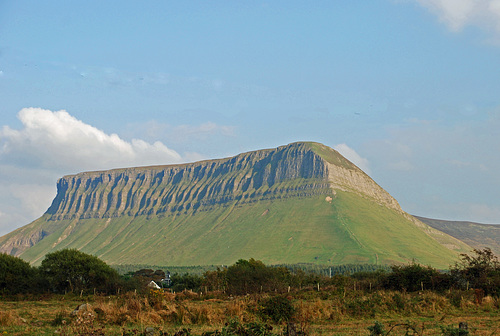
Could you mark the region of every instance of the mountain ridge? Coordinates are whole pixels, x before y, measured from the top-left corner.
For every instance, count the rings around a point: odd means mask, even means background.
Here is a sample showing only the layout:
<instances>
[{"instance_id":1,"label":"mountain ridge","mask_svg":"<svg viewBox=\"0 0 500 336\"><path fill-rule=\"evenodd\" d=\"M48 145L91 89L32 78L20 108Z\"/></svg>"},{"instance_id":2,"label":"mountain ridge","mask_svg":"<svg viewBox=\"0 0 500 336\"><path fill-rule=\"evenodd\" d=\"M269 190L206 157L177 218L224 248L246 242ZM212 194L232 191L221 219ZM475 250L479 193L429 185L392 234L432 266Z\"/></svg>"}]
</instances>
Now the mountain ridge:
<instances>
[{"instance_id":1,"label":"mountain ridge","mask_svg":"<svg viewBox=\"0 0 500 336\"><path fill-rule=\"evenodd\" d=\"M487 224L468 221L457 221L437 219L433 219L425 217L412 215L420 221L438 230L454 237L464 242L473 248L478 249L490 248L495 255L500 256L500 224Z\"/></svg>"},{"instance_id":2,"label":"mountain ridge","mask_svg":"<svg viewBox=\"0 0 500 336\"><path fill-rule=\"evenodd\" d=\"M139 258L163 259L155 253L164 253L171 262L190 264L196 259L211 263L230 263L234 258L259 256L267 262L381 262L403 262L414 258L440 263L439 258L451 261L458 252L468 249L463 243L424 224L403 211L397 201L360 169L333 149L321 144L312 142L299 142L275 148L244 153L228 158L173 165L123 168L67 175L57 181L58 192L47 212L39 219L28 225L0 238L0 251L18 255L36 263L46 252L66 247L77 248L97 254L114 263L132 263ZM381 236L372 229L390 230ZM431 253L441 253L442 257L437 258ZM137 240L139 235L145 236L144 241ZM413 238L418 246L410 246ZM317 237L314 230L325 235ZM378 241L373 241L370 236L377 236ZM227 243L226 251L219 247Z\"/></svg>"}]
</instances>

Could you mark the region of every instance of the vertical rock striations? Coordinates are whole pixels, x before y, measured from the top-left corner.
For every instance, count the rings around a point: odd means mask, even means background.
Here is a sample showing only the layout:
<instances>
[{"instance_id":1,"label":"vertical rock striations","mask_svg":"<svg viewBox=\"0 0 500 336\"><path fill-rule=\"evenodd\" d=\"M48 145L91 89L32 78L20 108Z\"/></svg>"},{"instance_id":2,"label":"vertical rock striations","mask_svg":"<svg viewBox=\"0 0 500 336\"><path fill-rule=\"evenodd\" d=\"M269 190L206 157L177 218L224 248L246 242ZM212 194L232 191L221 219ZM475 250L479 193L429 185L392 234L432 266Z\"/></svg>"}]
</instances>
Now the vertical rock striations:
<instances>
[{"instance_id":1,"label":"vertical rock striations","mask_svg":"<svg viewBox=\"0 0 500 336\"><path fill-rule=\"evenodd\" d=\"M333 263L383 263L404 262L417 259L438 265L454 260L457 251L465 251L464 245L442 233L430 228L402 211L397 201L361 170L333 149L318 143L302 142L271 149L248 152L229 158L178 165L141 167L82 173L61 178L57 185L58 192L51 206L41 218L0 238L0 252L18 255L35 263L40 261L46 253L62 248L76 248L102 257L111 263L202 264L227 264L240 257L253 257L274 263L314 262Z\"/></svg>"},{"instance_id":2,"label":"vertical rock striations","mask_svg":"<svg viewBox=\"0 0 500 336\"><path fill-rule=\"evenodd\" d=\"M377 186L369 177L347 160L344 168L330 163L314 150L313 143L297 143L275 149L258 151L241 154L231 158L198 162L189 164L120 169L96 172L86 172L61 178L57 185L57 195L47 212L52 220L71 219L104 218L123 216L160 216L170 212L180 212L206 210L215 205L237 201L241 204L258 200L303 196L318 194L332 194L331 188L350 189L380 200L388 198L395 202L383 189ZM339 156L341 155L329 148L330 155ZM375 186L379 188L374 191L370 190Z\"/></svg>"}]
</instances>

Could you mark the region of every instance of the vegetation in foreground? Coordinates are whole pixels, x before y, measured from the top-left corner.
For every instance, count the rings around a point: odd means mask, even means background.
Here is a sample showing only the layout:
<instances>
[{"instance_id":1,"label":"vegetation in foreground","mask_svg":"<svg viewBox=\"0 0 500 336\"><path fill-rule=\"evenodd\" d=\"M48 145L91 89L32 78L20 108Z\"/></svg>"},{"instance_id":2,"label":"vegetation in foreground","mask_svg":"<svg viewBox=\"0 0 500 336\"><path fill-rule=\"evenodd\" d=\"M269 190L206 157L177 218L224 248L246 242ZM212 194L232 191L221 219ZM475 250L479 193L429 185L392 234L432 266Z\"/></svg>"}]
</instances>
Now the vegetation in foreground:
<instances>
[{"instance_id":1,"label":"vegetation in foreground","mask_svg":"<svg viewBox=\"0 0 500 336\"><path fill-rule=\"evenodd\" d=\"M256 260L241 260L226 269L206 272L203 276L189 275L177 275L172 277L171 289L144 290L144 283L148 282L147 272L137 272L143 276L120 277L97 258L72 250L62 250L60 255L49 255L40 268L34 268L20 259L4 255L0 256L0 283L2 294L0 305L0 332L5 334L110 335L310 335L495 335L500 332L500 266L496 257L488 249L475 251L475 255L466 255L445 274L432 268L415 264L392 267L392 272L378 271L328 277L298 271L294 274L285 268L269 267ZM67 262L78 262L81 267L69 268ZM96 269L85 268L88 264L94 265Z\"/></svg>"}]
</instances>

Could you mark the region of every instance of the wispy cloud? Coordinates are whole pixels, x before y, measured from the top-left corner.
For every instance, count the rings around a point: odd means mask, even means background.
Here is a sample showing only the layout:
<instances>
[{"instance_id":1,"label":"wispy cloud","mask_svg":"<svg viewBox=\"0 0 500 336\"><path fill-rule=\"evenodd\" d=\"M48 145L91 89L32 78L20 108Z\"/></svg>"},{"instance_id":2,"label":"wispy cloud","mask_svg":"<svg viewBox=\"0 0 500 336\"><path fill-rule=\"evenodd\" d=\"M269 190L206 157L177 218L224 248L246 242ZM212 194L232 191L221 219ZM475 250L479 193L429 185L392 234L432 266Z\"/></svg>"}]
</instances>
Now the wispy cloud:
<instances>
[{"instance_id":1,"label":"wispy cloud","mask_svg":"<svg viewBox=\"0 0 500 336\"><path fill-rule=\"evenodd\" d=\"M221 124L211 121L205 121L198 124L186 124L174 125L169 123L159 122L155 120L151 120L144 123L129 125L128 128L130 134L137 136L158 139L162 139L170 144L181 145L196 144L196 148L202 148L201 144L216 139L229 139L224 141L237 138L237 127L235 126ZM197 120L198 116L192 118Z\"/></svg>"},{"instance_id":2,"label":"wispy cloud","mask_svg":"<svg viewBox=\"0 0 500 336\"><path fill-rule=\"evenodd\" d=\"M441 21L448 26L451 30L456 32L460 31L465 27L469 25L474 25L491 31L494 35L496 40L500 40L500 0L415 0L420 4L438 16Z\"/></svg>"}]
</instances>

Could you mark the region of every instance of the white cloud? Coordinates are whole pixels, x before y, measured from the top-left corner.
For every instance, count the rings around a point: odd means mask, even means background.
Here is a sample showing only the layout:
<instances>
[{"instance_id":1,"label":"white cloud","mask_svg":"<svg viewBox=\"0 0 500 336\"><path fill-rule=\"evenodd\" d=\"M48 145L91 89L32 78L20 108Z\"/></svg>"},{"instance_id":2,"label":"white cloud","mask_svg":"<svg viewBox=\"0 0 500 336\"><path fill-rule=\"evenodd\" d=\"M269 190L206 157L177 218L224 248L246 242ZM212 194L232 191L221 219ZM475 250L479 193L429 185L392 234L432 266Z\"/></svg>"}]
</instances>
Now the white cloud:
<instances>
[{"instance_id":1,"label":"white cloud","mask_svg":"<svg viewBox=\"0 0 500 336\"><path fill-rule=\"evenodd\" d=\"M371 172L369 166L369 162L366 158L362 158L356 151L345 144L339 144L334 147L335 151L336 150L342 155L357 166L362 170L370 176Z\"/></svg>"},{"instance_id":2,"label":"white cloud","mask_svg":"<svg viewBox=\"0 0 500 336\"><path fill-rule=\"evenodd\" d=\"M116 134L109 134L77 119L64 110L55 112L38 108L25 108L17 114L24 127L19 130L4 125L0 130L0 190L4 191L0 195L0 236L40 216L47 209L55 195L57 179L63 175L92 170L100 170L120 167L178 163L184 161L183 157L160 142L150 143L140 139L125 141ZM196 157L196 153L190 153L187 158Z\"/></svg>"},{"instance_id":3,"label":"white cloud","mask_svg":"<svg viewBox=\"0 0 500 336\"><path fill-rule=\"evenodd\" d=\"M15 162L16 165L64 169L70 171L105 169L116 167L158 164L176 163L181 161L181 156L160 142L151 144L141 140L135 139L130 142L125 141L115 134L108 134L75 118L64 110L55 112L38 108L25 108L19 112L19 118L23 124L24 128L20 130L15 130L5 125L0 132L0 138L3 144L0 150L0 159L4 162Z\"/></svg>"},{"instance_id":4,"label":"white cloud","mask_svg":"<svg viewBox=\"0 0 500 336\"><path fill-rule=\"evenodd\" d=\"M491 30L500 38L500 0L415 0L438 16L440 20L448 26L451 30L456 32L461 31L466 25L474 25Z\"/></svg>"}]
</instances>

